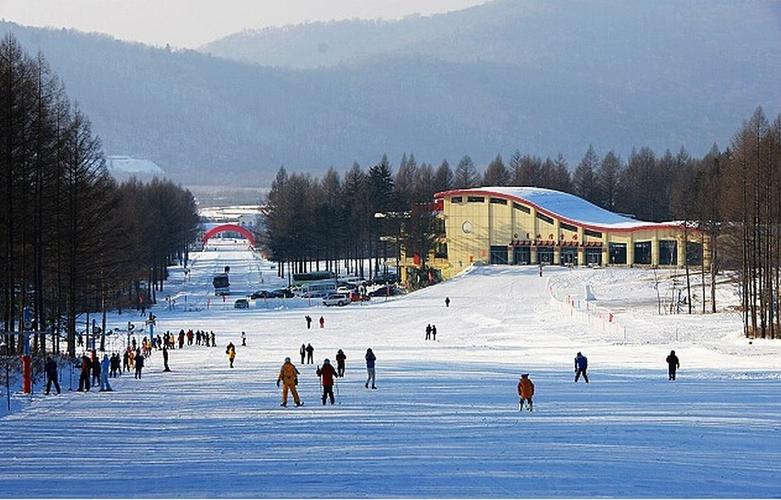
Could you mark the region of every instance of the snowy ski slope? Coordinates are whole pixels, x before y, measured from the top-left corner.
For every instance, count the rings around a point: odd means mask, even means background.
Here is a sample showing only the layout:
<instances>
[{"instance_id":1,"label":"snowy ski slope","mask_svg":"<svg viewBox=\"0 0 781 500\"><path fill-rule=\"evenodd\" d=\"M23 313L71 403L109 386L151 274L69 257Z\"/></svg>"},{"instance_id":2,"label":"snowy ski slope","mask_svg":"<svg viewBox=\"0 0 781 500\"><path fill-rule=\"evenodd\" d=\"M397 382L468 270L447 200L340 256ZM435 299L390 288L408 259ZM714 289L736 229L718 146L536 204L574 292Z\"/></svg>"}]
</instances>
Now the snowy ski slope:
<instances>
[{"instance_id":1,"label":"snowy ski slope","mask_svg":"<svg viewBox=\"0 0 781 500\"><path fill-rule=\"evenodd\" d=\"M61 397L36 395L0 422L0 496L195 497L446 497L613 496L778 497L781 483L781 353L774 343L748 345L732 328L719 327L713 338L705 338L708 329L726 318L691 320L685 328L699 333L676 342L655 333L647 303L621 311L620 320L648 329L651 343L629 342L576 320L550 298L548 283L578 289L577 271L548 268L540 279L535 268L478 268L454 280L407 296L340 308L326 308L301 300L256 302L250 310L233 310L231 300L206 307L212 274L230 264L233 287L246 291L279 285L270 266L243 249L216 240L216 249L197 255L189 282L175 269L165 294L178 295L177 311L155 309L162 331L197 328L215 331L219 348L191 347L170 352L171 373L162 373L160 353L154 354L140 382L125 374L113 383L115 393L70 393L67 373ZM315 366L300 366L303 408L280 408L275 376L285 355L298 364L298 346L311 341L318 364L342 347L347 355L347 376L339 382L339 405L321 407ZM519 374L529 372L536 385L535 412L518 414L515 388ZM592 384L572 384L572 358L579 349L590 358ZM377 353L377 391L364 390L363 354L368 346ZM582 275L608 303L621 293L614 286L585 270ZM677 383L667 383L664 358L672 347L680 354L682 366ZM635 298L645 293L640 278L616 273L613 280L624 279ZM235 369L229 369L224 346L230 340L239 346ZM326 319L326 328L306 330L304 314ZM430 321L438 327L438 342L424 341L424 328ZM240 331L247 331L248 347L240 347ZM112 317L115 326L124 326L128 316ZM183 311L184 294L192 312Z\"/></svg>"}]
</instances>

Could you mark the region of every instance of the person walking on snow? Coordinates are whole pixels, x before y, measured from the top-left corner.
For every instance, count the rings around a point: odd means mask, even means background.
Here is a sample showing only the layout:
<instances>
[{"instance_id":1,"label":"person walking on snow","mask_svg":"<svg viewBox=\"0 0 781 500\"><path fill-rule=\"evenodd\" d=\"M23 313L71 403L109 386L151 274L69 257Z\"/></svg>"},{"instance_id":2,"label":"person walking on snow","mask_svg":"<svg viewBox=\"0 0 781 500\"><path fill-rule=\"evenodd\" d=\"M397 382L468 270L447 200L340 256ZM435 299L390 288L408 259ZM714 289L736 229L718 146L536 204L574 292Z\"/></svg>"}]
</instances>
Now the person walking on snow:
<instances>
[{"instance_id":1,"label":"person walking on snow","mask_svg":"<svg viewBox=\"0 0 781 500\"><path fill-rule=\"evenodd\" d=\"M93 350L91 355L92 377L92 383L91 381L92 386L99 386L101 379L101 365L100 361L97 356L96 351Z\"/></svg>"},{"instance_id":2,"label":"person walking on snow","mask_svg":"<svg viewBox=\"0 0 781 500\"><path fill-rule=\"evenodd\" d=\"M139 351L135 357L135 371L134 378L140 379L142 374L142 370L144 366L145 358Z\"/></svg>"},{"instance_id":3,"label":"person walking on snow","mask_svg":"<svg viewBox=\"0 0 781 500\"><path fill-rule=\"evenodd\" d=\"M299 351L301 359L301 363L302 365L305 364L306 352L306 345L304 344L302 344Z\"/></svg>"},{"instance_id":4,"label":"person walking on snow","mask_svg":"<svg viewBox=\"0 0 781 500\"><path fill-rule=\"evenodd\" d=\"M109 381L109 371L111 362L107 354L104 354L103 358L100 364L101 369L100 386L100 392L112 391Z\"/></svg>"},{"instance_id":5,"label":"person walking on snow","mask_svg":"<svg viewBox=\"0 0 781 500\"><path fill-rule=\"evenodd\" d=\"M436 340L437 330L435 325L432 325L432 338L435 342Z\"/></svg>"},{"instance_id":6,"label":"person walking on snow","mask_svg":"<svg viewBox=\"0 0 781 500\"><path fill-rule=\"evenodd\" d=\"M52 383L56 387L57 394L61 394L61 389L58 380L58 367L56 362L49 356L47 356L45 367L47 382L45 394L49 395Z\"/></svg>"},{"instance_id":7,"label":"person walking on snow","mask_svg":"<svg viewBox=\"0 0 781 500\"><path fill-rule=\"evenodd\" d=\"M288 392L292 394L296 406L302 406L303 404L299 397L296 387L298 380L298 376L300 373L297 369L291 362L290 358L286 356L285 361L280 370L277 381L277 387L280 387L280 381L283 385L282 392L282 401L281 406L286 408L287 404Z\"/></svg>"},{"instance_id":8,"label":"person walking on snow","mask_svg":"<svg viewBox=\"0 0 781 500\"><path fill-rule=\"evenodd\" d=\"M308 315L306 315L305 318L307 325L307 329L311 329L312 318Z\"/></svg>"},{"instance_id":9,"label":"person walking on snow","mask_svg":"<svg viewBox=\"0 0 781 500\"><path fill-rule=\"evenodd\" d=\"M676 372L680 365L679 359L676 354L674 350L671 350L670 354L667 356L666 360L668 367L668 381L676 381Z\"/></svg>"},{"instance_id":10,"label":"person walking on snow","mask_svg":"<svg viewBox=\"0 0 781 500\"><path fill-rule=\"evenodd\" d=\"M171 372L171 371L168 364L169 356L167 345L164 345L162 350L164 365L164 372Z\"/></svg>"},{"instance_id":11,"label":"person walking on snow","mask_svg":"<svg viewBox=\"0 0 781 500\"><path fill-rule=\"evenodd\" d=\"M86 391L89 392L90 388L90 377L92 366L90 358L84 353L81 359L81 368L78 392L82 392Z\"/></svg>"},{"instance_id":12,"label":"person walking on snow","mask_svg":"<svg viewBox=\"0 0 781 500\"><path fill-rule=\"evenodd\" d=\"M376 390L375 380L376 374L375 369L375 365L376 357L371 348L368 348L365 357L368 377L364 387L368 389L370 380L371 382L371 388Z\"/></svg>"},{"instance_id":13,"label":"person walking on snow","mask_svg":"<svg viewBox=\"0 0 781 500\"><path fill-rule=\"evenodd\" d=\"M323 329L325 324L325 321L323 316L321 316L319 320L320 328Z\"/></svg>"},{"instance_id":14,"label":"person walking on snow","mask_svg":"<svg viewBox=\"0 0 781 500\"><path fill-rule=\"evenodd\" d=\"M333 390L334 382L334 378L337 374L336 371L330 363L330 361L327 357L324 361L322 368L318 367L316 371L317 375L321 378L321 383L323 390L322 401L322 405L326 405L326 399L329 398L332 406L335 401Z\"/></svg>"},{"instance_id":15,"label":"person walking on snow","mask_svg":"<svg viewBox=\"0 0 781 500\"><path fill-rule=\"evenodd\" d=\"M426 332L425 340L430 340L431 338L431 333L432 329L431 324L428 324L425 330Z\"/></svg>"},{"instance_id":16,"label":"person walking on snow","mask_svg":"<svg viewBox=\"0 0 781 500\"><path fill-rule=\"evenodd\" d=\"M226 354L228 357L230 365L230 369L234 367L234 361L236 356L236 352L234 344L231 342L227 345L226 350Z\"/></svg>"},{"instance_id":17,"label":"person walking on snow","mask_svg":"<svg viewBox=\"0 0 781 500\"><path fill-rule=\"evenodd\" d=\"M450 303L451 301L449 297L446 297L445 302L446 307L449 308Z\"/></svg>"},{"instance_id":18,"label":"person walking on snow","mask_svg":"<svg viewBox=\"0 0 781 500\"><path fill-rule=\"evenodd\" d=\"M574 361L575 365L575 382L579 382L578 381L581 375L582 375L586 383L590 383L587 374L588 362L587 357L583 356L581 352L578 352L576 356Z\"/></svg>"},{"instance_id":19,"label":"person walking on snow","mask_svg":"<svg viewBox=\"0 0 781 500\"><path fill-rule=\"evenodd\" d=\"M242 346L245 347L246 345L246 334L243 330L242 332L241 337L242 342Z\"/></svg>"},{"instance_id":20,"label":"person walking on snow","mask_svg":"<svg viewBox=\"0 0 781 500\"><path fill-rule=\"evenodd\" d=\"M312 344L307 344L306 349L305 348L307 355L307 364L312 364L314 363L313 359L314 348L310 345Z\"/></svg>"},{"instance_id":21,"label":"person walking on snow","mask_svg":"<svg viewBox=\"0 0 781 500\"><path fill-rule=\"evenodd\" d=\"M344 375L346 366L345 363L347 358L342 349L339 349L336 356L338 377L342 378Z\"/></svg>"},{"instance_id":22,"label":"person walking on snow","mask_svg":"<svg viewBox=\"0 0 781 500\"><path fill-rule=\"evenodd\" d=\"M533 403L532 398L534 394L534 383L528 378L528 374L522 374L518 384L519 404L519 411L523 410L524 401L526 402L530 413L533 409Z\"/></svg>"},{"instance_id":23,"label":"person walking on snow","mask_svg":"<svg viewBox=\"0 0 781 500\"><path fill-rule=\"evenodd\" d=\"M212 347L216 347L215 335L213 331L210 331L211 343Z\"/></svg>"},{"instance_id":24,"label":"person walking on snow","mask_svg":"<svg viewBox=\"0 0 781 500\"><path fill-rule=\"evenodd\" d=\"M130 351L126 350L123 354L123 372L124 370L126 372L130 370L129 359L129 352Z\"/></svg>"}]
</instances>

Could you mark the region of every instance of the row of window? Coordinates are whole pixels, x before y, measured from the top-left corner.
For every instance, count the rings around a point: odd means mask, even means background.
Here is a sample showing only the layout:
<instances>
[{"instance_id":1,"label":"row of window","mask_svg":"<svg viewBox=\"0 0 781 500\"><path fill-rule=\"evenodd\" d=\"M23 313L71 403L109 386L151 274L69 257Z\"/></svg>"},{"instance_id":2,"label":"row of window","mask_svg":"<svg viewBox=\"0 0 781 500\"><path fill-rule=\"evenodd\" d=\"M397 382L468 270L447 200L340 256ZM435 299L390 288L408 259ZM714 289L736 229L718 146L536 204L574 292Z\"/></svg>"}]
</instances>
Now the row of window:
<instances>
[{"instance_id":1,"label":"row of window","mask_svg":"<svg viewBox=\"0 0 781 500\"><path fill-rule=\"evenodd\" d=\"M537 247L537 258L535 263L531 258L531 247L527 246L509 248L506 246L490 246L490 263L495 264L524 264L553 263L554 247ZM659 240L659 264L663 266L670 265L677 265L677 242L673 240ZM608 250L609 264L627 265L626 244L610 243ZM634 264L651 264L650 242L640 242L635 244ZM702 245L695 242L688 242L686 249L688 265L700 265L702 261ZM562 264L578 264L578 248L561 248L560 253ZM585 248L584 255L587 264L602 264L602 248Z\"/></svg>"}]
</instances>

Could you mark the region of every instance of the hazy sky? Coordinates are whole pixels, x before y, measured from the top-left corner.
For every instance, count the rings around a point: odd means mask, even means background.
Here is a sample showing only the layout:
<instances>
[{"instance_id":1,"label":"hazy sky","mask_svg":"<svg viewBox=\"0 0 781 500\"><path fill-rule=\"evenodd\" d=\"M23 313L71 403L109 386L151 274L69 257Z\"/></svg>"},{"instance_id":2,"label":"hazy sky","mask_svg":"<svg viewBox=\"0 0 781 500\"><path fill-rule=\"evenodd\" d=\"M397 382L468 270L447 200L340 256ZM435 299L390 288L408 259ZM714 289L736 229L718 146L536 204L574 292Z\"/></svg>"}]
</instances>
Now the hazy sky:
<instances>
[{"instance_id":1,"label":"hazy sky","mask_svg":"<svg viewBox=\"0 0 781 500\"><path fill-rule=\"evenodd\" d=\"M107 33L121 39L139 41L151 44L194 48L219 37L241 30L298 23L309 21L354 18L397 18L417 13L424 14L449 11L483 3L488 0L0 0L0 17L25 25L75 28L83 31Z\"/></svg>"}]
</instances>

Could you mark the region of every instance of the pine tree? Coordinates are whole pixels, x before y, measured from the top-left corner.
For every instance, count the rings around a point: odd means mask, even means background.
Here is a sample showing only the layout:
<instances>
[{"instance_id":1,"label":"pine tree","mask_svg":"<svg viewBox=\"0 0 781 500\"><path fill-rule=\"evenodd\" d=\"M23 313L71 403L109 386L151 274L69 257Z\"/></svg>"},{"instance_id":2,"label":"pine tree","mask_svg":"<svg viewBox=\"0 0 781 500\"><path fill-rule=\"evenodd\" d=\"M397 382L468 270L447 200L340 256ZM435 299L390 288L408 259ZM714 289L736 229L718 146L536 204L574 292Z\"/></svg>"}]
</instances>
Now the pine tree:
<instances>
[{"instance_id":1,"label":"pine tree","mask_svg":"<svg viewBox=\"0 0 781 500\"><path fill-rule=\"evenodd\" d=\"M455 171L453 181L453 187L457 189L472 188L478 186L479 182L479 176L472 160L467 154L460 161Z\"/></svg>"}]
</instances>

